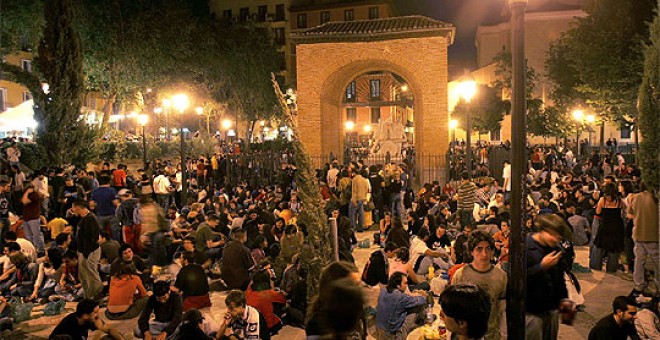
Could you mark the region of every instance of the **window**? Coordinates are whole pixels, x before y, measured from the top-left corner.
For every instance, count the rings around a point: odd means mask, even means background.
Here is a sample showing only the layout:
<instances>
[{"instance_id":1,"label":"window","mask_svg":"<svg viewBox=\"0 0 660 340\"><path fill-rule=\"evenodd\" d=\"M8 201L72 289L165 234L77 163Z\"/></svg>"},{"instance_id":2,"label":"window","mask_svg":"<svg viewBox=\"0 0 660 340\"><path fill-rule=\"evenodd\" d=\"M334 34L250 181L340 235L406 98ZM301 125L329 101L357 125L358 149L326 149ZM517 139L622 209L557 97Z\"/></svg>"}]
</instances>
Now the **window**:
<instances>
[{"instance_id":1,"label":"window","mask_svg":"<svg viewBox=\"0 0 660 340\"><path fill-rule=\"evenodd\" d=\"M240 21L244 22L248 21L249 17L249 8L247 7L240 9Z\"/></svg>"},{"instance_id":2,"label":"window","mask_svg":"<svg viewBox=\"0 0 660 340\"><path fill-rule=\"evenodd\" d=\"M345 97L346 102L355 102L356 100L356 83L357 82L353 81L347 86L346 91L346 99Z\"/></svg>"},{"instance_id":3,"label":"window","mask_svg":"<svg viewBox=\"0 0 660 340\"><path fill-rule=\"evenodd\" d=\"M285 45L285 29L283 28L275 28L274 31L274 39L276 44L281 45Z\"/></svg>"},{"instance_id":4,"label":"window","mask_svg":"<svg viewBox=\"0 0 660 340\"><path fill-rule=\"evenodd\" d=\"M278 21L284 21L285 19L285 8L284 4L277 4L275 8L275 20Z\"/></svg>"},{"instance_id":5,"label":"window","mask_svg":"<svg viewBox=\"0 0 660 340\"><path fill-rule=\"evenodd\" d=\"M632 136L632 126L628 125L622 125L620 129L620 139L630 139Z\"/></svg>"},{"instance_id":6,"label":"window","mask_svg":"<svg viewBox=\"0 0 660 340\"><path fill-rule=\"evenodd\" d=\"M226 10L224 10L223 13L222 18L225 20L231 20L232 18L232 10L230 9Z\"/></svg>"},{"instance_id":7,"label":"window","mask_svg":"<svg viewBox=\"0 0 660 340\"><path fill-rule=\"evenodd\" d=\"M369 18L370 20L374 19L378 19L379 17L379 7L369 7Z\"/></svg>"},{"instance_id":8,"label":"window","mask_svg":"<svg viewBox=\"0 0 660 340\"><path fill-rule=\"evenodd\" d=\"M351 121L355 123L357 119L357 109L355 108L347 108L346 111L346 119L347 121Z\"/></svg>"},{"instance_id":9,"label":"window","mask_svg":"<svg viewBox=\"0 0 660 340\"><path fill-rule=\"evenodd\" d=\"M23 70L28 72L32 72L32 64L31 60L22 60L21 62L21 66Z\"/></svg>"},{"instance_id":10,"label":"window","mask_svg":"<svg viewBox=\"0 0 660 340\"><path fill-rule=\"evenodd\" d=\"M261 6L258 6L258 20L259 22L263 22L266 21L268 13L268 7L265 5Z\"/></svg>"},{"instance_id":11,"label":"window","mask_svg":"<svg viewBox=\"0 0 660 340\"><path fill-rule=\"evenodd\" d=\"M303 14L298 14L297 19L297 28L307 28L307 14L305 13L301 13Z\"/></svg>"},{"instance_id":12,"label":"window","mask_svg":"<svg viewBox=\"0 0 660 340\"><path fill-rule=\"evenodd\" d=\"M370 82L370 98L373 99L379 99L381 98L380 83L380 79L371 79Z\"/></svg>"},{"instance_id":13,"label":"window","mask_svg":"<svg viewBox=\"0 0 660 340\"><path fill-rule=\"evenodd\" d=\"M320 13L320 23L323 24L329 22L330 22L330 11L323 11L321 12Z\"/></svg>"},{"instance_id":14,"label":"window","mask_svg":"<svg viewBox=\"0 0 660 340\"><path fill-rule=\"evenodd\" d=\"M372 107L371 110L371 124L378 124L380 120L380 118L381 112L380 107Z\"/></svg>"},{"instance_id":15,"label":"window","mask_svg":"<svg viewBox=\"0 0 660 340\"><path fill-rule=\"evenodd\" d=\"M490 132L490 137L491 141L500 141L501 139L501 131L502 130L498 129Z\"/></svg>"},{"instance_id":16,"label":"window","mask_svg":"<svg viewBox=\"0 0 660 340\"><path fill-rule=\"evenodd\" d=\"M29 91L25 91L23 92L22 93L22 101L24 102L29 100L32 99L32 96L30 92Z\"/></svg>"},{"instance_id":17,"label":"window","mask_svg":"<svg viewBox=\"0 0 660 340\"><path fill-rule=\"evenodd\" d=\"M350 9L352 10L345 10L344 13L344 21L353 21L354 19L354 10Z\"/></svg>"},{"instance_id":18,"label":"window","mask_svg":"<svg viewBox=\"0 0 660 340\"><path fill-rule=\"evenodd\" d=\"M28 38L26 35L22 35L20 38L20 43L22 52L23 51L30 51L31 49L30 43Z\"/></svg>"},{"instance_id":19,"label":"window","mask_svg":"<svg viewBox=\"0 0 660 340\"><path fill-rule=\"evenodd\" d=\"M4 88L0 88L0 112L2 112L6 110L7 109L7 105L6 101L7 97L7 90Z\"/></svg>"}]
</instances>

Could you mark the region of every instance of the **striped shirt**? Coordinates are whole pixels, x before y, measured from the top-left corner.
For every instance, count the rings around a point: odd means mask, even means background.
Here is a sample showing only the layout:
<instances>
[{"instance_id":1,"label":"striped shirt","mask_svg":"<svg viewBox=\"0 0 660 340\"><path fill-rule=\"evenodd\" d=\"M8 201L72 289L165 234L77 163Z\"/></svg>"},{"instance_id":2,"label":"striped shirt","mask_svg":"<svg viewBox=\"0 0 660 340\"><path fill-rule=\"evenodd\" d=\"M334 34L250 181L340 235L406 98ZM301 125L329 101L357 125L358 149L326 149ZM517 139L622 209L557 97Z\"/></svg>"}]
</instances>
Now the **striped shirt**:
<instances>
[{"instance_id":1,"label":"striped shirt","mask_svg":"<svg viewBox=\"0 0 660 340\"><path fill-rule=\"evenodd\" d=\"M458 209L465 209L472 210L475 203L478 203L478 199L476 195L477 187L473 182L466 182L462 183L458 189Z\"/></svg>"}]
</instances>

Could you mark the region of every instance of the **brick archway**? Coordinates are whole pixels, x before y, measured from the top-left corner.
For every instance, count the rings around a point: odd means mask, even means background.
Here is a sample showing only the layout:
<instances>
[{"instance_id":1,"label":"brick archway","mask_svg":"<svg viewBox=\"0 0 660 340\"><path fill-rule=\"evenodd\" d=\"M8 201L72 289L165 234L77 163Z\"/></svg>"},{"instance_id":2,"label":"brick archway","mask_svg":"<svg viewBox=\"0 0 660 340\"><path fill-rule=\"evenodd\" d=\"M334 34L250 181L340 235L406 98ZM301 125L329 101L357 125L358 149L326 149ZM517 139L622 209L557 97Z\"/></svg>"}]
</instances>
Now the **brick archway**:
<instances>
[{"instance_id":1,"label":"brick archway","mask_svg":"<svg viewBox=\"0 0 660 340\"><path fill-rule=\"evenodd\" d=\"M298 128L301 139L309 153L313 155L333 154L340 155L343 147L343 123L345 119L341 113L342 101L346 87L351 80L362 74L373 71L387 71L397 74L405 79L413 93L413 100L415 128L415 148L418 155L443 155L447 149L449 140L448 124L447 69L447 49L454 36L454 29L451 25L420 16L412 16L365 21L330 23L296 34L293 38L296 44L298 99Z\"/></svg>"}]
</instances>

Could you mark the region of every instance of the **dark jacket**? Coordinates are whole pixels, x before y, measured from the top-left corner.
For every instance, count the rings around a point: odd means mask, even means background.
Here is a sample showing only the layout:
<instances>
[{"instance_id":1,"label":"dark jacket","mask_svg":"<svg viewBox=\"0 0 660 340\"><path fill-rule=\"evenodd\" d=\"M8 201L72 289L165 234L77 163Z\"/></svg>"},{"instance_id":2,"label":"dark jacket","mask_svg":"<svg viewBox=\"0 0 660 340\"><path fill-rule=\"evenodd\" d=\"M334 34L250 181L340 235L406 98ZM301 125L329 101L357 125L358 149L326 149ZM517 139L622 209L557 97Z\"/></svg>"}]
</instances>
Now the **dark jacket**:
<instances>
[{"instance_id":1,"label":"dark jacket","mask_svg":"<svg viewBox=\"0 0 660 340\"><path fill-rule=\"evenodd\" d=\"M526 305L527 313L534 314L541 314L549 311L558 309L562 299L568 298L568 294L564 278L564 269L560 262L547 270L541 269L541 261L547 254L560 249L555 247L546 247L536 242L530 233L526 238L527 266L527 294Z\"/></svg>"},{"instance_id":2,"label":"dark jacket","mask_svg":"<svg viewBox=\"0 0 660 340\"><path fill-rule=\"evenodd\" d=\"M233 240L226 244L221 261L221 274L222 278L230 289L241 289L245 290L249 284L250 278L249 274L255 265L249 249L241 242L236 240Z\"/></svg>"},{"instance_id":3,"label":"dark jacket","mask_svg":"<svg viewBox=\"0 0 660 340\"><path fill-rule=\"evenodd\" d=\"M99 247L98 241L100 232L100 228L99 223L95 215L91 212L81 219L78 225L77 238L77 250L86 258Z\"/></svg>"},{"instance_id":4,"label":"dark jacket","mask_svg":"<svg viewBox=\"0 0 660 340\"><path fill-rule=\"evenodd\" d=\"M155 321L168 324L163 330L169 335L173 334L176 329L181 322L182 314L182 303L180 295L175 292L170 292L170 298L164 303L159 303L154 295L150 296L147 303L138 320L138 326L142 333L143 334L149 330L149 322L152 312L155 317Z\"/></svg>"}]
</instances>

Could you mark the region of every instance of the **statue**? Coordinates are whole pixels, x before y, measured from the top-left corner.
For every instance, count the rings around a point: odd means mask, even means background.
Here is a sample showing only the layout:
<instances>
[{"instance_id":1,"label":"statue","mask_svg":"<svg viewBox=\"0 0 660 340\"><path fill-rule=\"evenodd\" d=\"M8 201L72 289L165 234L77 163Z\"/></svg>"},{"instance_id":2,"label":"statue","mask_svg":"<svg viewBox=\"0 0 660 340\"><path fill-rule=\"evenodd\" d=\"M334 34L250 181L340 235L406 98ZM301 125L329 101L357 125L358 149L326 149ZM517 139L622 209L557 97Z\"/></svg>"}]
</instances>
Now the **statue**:
<instances>
[{"instance_id":1,"label":"statue","mask_svg":"<svg viewBox=\"0 0 660 340\"><path fill-rule=\"evenodd\" d=\"M384 156L389 152L390 156L398 158L401 153L402 144L408 140L404 130L403 125L399 122L393 122L391 118L387 120L380 120L378 126L374 132L373 143L369 153Z\"/></svg>"}]
</instances>

